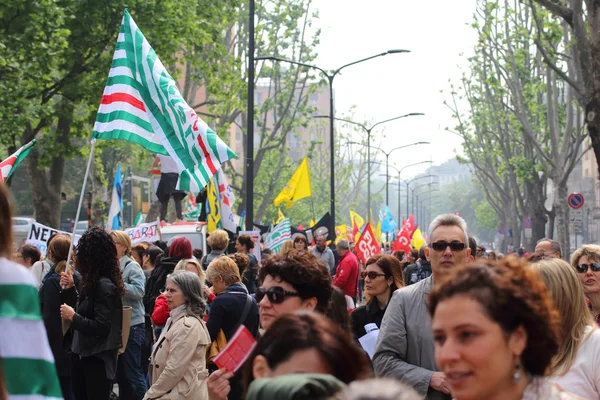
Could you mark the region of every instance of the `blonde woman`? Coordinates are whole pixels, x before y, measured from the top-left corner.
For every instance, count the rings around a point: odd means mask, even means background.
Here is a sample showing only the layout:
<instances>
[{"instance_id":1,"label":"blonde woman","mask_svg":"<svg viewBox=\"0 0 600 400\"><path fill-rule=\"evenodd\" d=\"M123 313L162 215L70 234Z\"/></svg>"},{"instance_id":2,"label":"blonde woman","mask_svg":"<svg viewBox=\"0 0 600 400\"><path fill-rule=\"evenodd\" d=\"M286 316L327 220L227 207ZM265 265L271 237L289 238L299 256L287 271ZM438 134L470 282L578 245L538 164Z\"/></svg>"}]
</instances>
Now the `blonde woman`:
<instances>
[{"instance_id":1,"label":"blonde woman","mask_svg":"<svg viewBox=\"0 0 600 400\"><path fill-rule=\"evenodd\" d=\"M537 270L549 290L561 317L558 353L554 357L549 371L554 375L551 379L567 391L589 399L600 399L600 331L594 322L586 305L583 289L573 268L566 262L561 259L553 258L540 261L533 264L533 269Z\"/></svg>"},{"instance_id":2,"label":"blonde woman","mask_svg":"<svg viewBox=\"0 0 600 400\"><path fill-rule=\"evenodd\" d=\"M571 265L577 273L577 275L582 284L585 295L589 301L590 308L593 316L599 326L600 324L600 245L584 245L576 250L572 256Z\"/></svg>"},{"instance_id":3,"label":"blonde woman","mask_svg":"<svg viewBox=\"0 0 600 400\"><path fill-rule=\"evenodd\" d=\"M213 260L225 256L225 251L229 243L229 236L227 232L221 229L218 229L212 232L211 232L207 239L207 243L211 250L211 252L205 255L202 259L201 264L204 270L206 270L208 266Z\"/></svg>"},{"instance_id":4,"label":"blonde woman","mask_svg":"<svg viewBox=\"0 0 600 400\"><path fill-rule=\"evenodd\" d=\"M290 251L295 251L294 246L294 242L291 240L287 240L285 241L284 241L280 249L279 254L283 255L287 255Z\"/></svg>"}]
</instances>

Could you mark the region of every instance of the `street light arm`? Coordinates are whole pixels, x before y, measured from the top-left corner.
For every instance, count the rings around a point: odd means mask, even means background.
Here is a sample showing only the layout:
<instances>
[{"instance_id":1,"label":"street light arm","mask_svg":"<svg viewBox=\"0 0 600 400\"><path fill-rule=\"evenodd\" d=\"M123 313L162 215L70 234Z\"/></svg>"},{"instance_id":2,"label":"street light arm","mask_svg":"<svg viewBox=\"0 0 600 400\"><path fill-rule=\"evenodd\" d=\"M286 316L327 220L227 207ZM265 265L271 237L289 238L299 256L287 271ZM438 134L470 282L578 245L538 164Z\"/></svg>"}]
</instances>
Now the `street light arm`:
<instances>
[{"instance_id":1,"label":"street light arm","mask_svg":"<svg viewBox=\"0 0 600 400\"><path fill-rule=\"evenodd\" d=\"M407 165L400 169L400 175L404 169L410 167L417 165L428 163L432 164L434 162L427 160L429 161L424 161L411 164Z\"/></svg>"},{"instance_id":2,"label":"street light arm","mask_svg":"<svg viewBox=\"0 0 600 400\"><path fill-rule=\"evenodd\" d=\"M407 50L397 49L399 50L390 50L368 57L343 65L335 70L332 75L334 76L338 74L341 70L347 67L363 62L379 57L384 56L390 54L403 53L407 53L411 51Z\"/></svg>"},{"instance_id":3,"label":"street light arm","mask_svg":"<svg viewBox=\"0 0 600 400\"><path fill-rule=\"evenodd\" d=\"M410 113L408 114L407 114L388 119L381 121L378 122L372 125L368 130L372 130L377 126L388 122L407 117L412 116L421 116L426 114L420 113Z\"/></svg>"},{"instance_id":4,"label":"street light arm","mask_svg":"<svg viewBox=\"0 0 600 400\"><path fill-rule=\"evenodd\" d=\"M284 62L310 68L319 70L322 73L329 79L331 79L331 77L329 73L325 70L315 65L305 63L291 60L279 57L271 56L256 56L258 57L253 58L258 61L263 60L270 60L275 61Z\"/></svg>"},{"instance_id":5,"label":"street light arm","mask_svg":"<svg viewBox=\"0 0 600 400\"><path fill-rule=\"evenodd\" d=\"M417 145L426 144L430 144L430 142L426 142L422 141L421 142L417 142L401 146L399 146L393 149L386 153L386 152L380 149L384 154L389 157L395 150L397 150L408 147ZM373 145L372 147L374 147Z\"/></svg>"},{"instance_id":6,"label":"street light arm","mask_svg":"<svg viewBox=\"0 0 600 400\"><path fill-rule=\"evenodd\" d=\"M366 131L368 132L368 128L364 125L360 123L353 121L335 117L333 119L337 121L345 122L347 123L356 125L362 128ZM329 118L329 116L315 116L315 118Z\"/></svg>"}]
</instances>

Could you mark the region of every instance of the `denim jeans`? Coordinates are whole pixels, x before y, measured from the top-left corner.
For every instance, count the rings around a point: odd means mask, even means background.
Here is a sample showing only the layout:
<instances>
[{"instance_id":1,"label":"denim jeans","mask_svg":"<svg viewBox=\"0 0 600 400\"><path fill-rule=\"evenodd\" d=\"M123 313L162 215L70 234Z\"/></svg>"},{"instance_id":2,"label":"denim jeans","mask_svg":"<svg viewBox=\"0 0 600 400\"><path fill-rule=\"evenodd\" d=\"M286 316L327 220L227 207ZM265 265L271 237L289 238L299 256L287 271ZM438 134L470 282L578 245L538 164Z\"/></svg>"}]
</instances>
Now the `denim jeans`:
<instances>
[{"instance_id":1,"label":"denim jeans","mask_svg":"<svg viewBox=\"0 0 600 400\"><path fill-rule=\"evenodd\" d=\"M141 367L141 360L142 346L144 345L145 331L145 324L139 324L130 327L130 333L125 352L119 356L118 372L117 377L117 382L119 386L119 398L122 400L142 400L148 388L145 377L145 374Z\"/></svg>"}]
</instances>

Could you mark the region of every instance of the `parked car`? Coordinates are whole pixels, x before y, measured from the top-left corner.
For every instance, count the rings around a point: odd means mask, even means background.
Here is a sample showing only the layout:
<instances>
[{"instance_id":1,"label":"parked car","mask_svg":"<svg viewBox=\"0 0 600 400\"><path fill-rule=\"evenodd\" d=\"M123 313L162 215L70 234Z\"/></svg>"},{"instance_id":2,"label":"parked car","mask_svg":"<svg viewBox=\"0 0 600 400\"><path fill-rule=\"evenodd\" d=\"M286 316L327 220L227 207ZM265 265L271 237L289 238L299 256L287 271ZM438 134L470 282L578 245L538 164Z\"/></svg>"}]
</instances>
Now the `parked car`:
<instances>
[{"instance_id":1,"label":"parked car","mask_svg":"<svg viewBox=\"0 0 600 400\"><path fill-rule=\"evenodd\" d=\"M206 254L206 250L207 224L204 222L187 222L182 221L169 224L161 222L161 239L169 244L176 237L184 236L188 238L192 244L192 248L198 248L202 249L203 253Z\"/></svg>"},{"instance_id":2,"label":"parked car","mask_svg":"<svg viewBox=\"0 0 600 400\"><path fill-rule=\"evenodd\" d=\"M12 217L12 222L13 240L16 247L21 246L26 239L29 233L31 225L35 220L34 218L26 217Z\"/></svg>"},{"instance_id":3,"label":"parked car","mask_svg":"<svg viewBox=\"0 0 600 400\"><path fill-rule=\"evenodd\" d=\"M75 228L75 235L82 235L88 228L88 220L80 220L77 224Z\"/></svg>"}]
</instances>

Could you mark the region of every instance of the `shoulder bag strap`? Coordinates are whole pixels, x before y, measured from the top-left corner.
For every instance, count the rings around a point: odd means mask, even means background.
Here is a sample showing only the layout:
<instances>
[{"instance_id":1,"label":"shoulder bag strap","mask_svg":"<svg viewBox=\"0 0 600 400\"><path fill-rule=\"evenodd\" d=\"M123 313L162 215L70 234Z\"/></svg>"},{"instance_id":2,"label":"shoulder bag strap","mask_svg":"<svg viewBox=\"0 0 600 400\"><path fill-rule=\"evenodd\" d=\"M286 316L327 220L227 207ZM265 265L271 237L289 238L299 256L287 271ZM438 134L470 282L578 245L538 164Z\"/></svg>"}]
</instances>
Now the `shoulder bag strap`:
<instances>
[{"instance_id":1,"label":"shoulder bag strap","mask_svg":"<svg viewBox=\"0 0 600 400\"><path fill-rule=\"evenodd\" d=\"M249 313L252 303L252 299L247 293L246 295L246 301L244 309L239 320L234 326L234 327L230 333L229 337L231 337L239 327L241 325L242 325Z\"/></svg>"}]
</instances>

